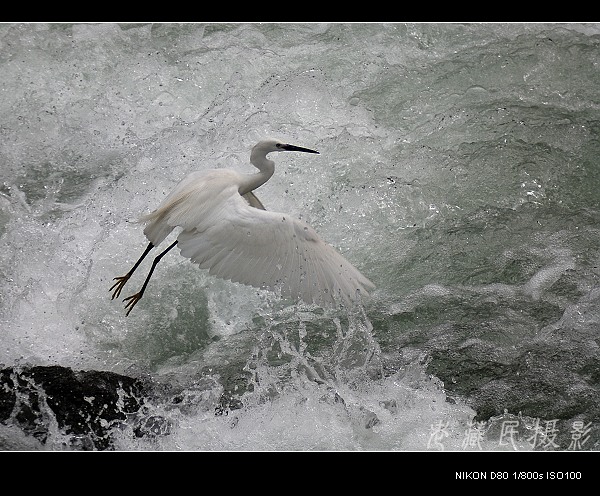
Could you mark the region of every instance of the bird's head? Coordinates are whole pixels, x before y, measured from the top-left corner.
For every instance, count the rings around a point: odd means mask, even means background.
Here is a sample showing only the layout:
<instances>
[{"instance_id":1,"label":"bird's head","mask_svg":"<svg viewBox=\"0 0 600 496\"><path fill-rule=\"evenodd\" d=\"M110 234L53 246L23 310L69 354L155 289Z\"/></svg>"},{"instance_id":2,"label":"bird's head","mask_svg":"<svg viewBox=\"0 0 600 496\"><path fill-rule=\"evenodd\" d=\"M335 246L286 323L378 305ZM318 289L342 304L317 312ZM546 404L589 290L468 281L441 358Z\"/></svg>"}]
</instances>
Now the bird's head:
<instances>
[{"instance_id":1,"label":"bird's head","mask_svg":"<svg viewBox=\"0 0 600 496\"><path fill-rule=\"evenodd\" d=\"M249 161L263 173L268 174L269 178L273 174L275 165L273 161L266 158L266 155L272 152L293 151L312 153L318 154L319 152L309 149L288 144L278 140L273 139L269 139L258 142L252 149Z\"/></svg>"},{"instance_id":2,"label":"bird's head","mask_svg":"<svg viewBox=\"0 0 600 496\"><path fill-rule=\"evenodd\" d=\"M263 154L265 155L272 152L291 151L319 154L319 152L314 150L289 144L283 142L279 140L273 139L268 139L259 142L254 146L252 152L258 154Z\"/></svg>"}]
</instances>

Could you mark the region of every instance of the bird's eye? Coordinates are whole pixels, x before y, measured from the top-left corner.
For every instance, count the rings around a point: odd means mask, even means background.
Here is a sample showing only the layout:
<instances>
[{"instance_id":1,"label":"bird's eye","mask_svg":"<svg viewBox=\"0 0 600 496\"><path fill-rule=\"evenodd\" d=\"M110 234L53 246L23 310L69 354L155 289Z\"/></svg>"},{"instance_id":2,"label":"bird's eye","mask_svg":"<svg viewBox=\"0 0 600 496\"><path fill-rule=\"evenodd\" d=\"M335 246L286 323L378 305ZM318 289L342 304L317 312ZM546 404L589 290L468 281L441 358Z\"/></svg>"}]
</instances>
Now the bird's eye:
<instances>
[{"instance_id":1,"label":"bird's eye","mask_svg":"<svg viewBox=\"0 0 600 496\"><path fill-rule=\"evenodd\" d=\"M276 146L278 148L282 147L281 146L281 144L280 143L276 143L275 147Z\"/></svg>"}]
</instances>

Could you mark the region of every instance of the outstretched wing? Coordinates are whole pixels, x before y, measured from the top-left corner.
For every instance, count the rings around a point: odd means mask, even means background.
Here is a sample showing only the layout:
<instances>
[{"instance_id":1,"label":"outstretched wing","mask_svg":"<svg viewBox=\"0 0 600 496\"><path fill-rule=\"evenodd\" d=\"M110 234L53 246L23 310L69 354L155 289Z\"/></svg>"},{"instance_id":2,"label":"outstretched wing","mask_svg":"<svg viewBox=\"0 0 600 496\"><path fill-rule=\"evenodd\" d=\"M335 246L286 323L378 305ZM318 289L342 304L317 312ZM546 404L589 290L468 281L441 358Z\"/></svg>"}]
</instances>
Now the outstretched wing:
<instances>
[{"instance_id":1,"label":"outstretched wing","mask_svg":"<svg viewBox=\"0 0 600 496\"><path fill-rule=\"evenodd\" d=\"M225 201L230 195L237 195L236 181L240 176L231 170L217 169L218 170L196 171L191 173L179 182L176 186L154 211L141 217L140 222L146 223L144 233L150 242L156 246L162 242L171 232L177 226L187 229L197 226L202 222L211 222L212 214L221 210L221 202ZM263 205L253 192L248 192L243 197L250 207L265 210Z\"/></svg>"},{"instance_id":2,"label":"outstretched wing","mask_svg":"<svg viewBox=\"0 0 600 496\"><path fill-rule=\"evenodd\" d=\"M253 208L240 196L235 194L222 203L218 213L212 211L211 222L199 222L197 226L184 229L178 237L178 245L183 255L218 277L261 288L280 289L282 295L325 306L338 301L349 303L357 298L357 291L365 294L375 286L332 247L323 241L309 225L284 214Z\"/></svg>"}]
</instances>

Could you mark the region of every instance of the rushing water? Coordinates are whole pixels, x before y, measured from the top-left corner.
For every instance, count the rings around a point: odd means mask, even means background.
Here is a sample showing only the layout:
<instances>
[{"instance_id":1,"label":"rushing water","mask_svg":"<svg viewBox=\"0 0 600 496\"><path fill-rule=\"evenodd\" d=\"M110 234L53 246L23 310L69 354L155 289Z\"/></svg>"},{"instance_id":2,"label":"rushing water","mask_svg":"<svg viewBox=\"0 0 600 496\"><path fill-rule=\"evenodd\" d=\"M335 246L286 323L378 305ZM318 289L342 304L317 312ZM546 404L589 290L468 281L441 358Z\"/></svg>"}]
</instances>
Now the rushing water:
<instances>
[{"instance_id":1,"label":"rushing water","mask_svg":"<svg viewBox=\"0 0 600 496\"><path fill-rule=\"evenodd\" d=\"M168 421L169 431L150 440L120 434L118 450L524 450L538 448L527 439L537 423L582 421L592 434L577 449L598 449L600 421L599 361L600 152L600 24L287 24L0 24L0 274L0 365L50 364L149 376L177 391L178 402L152 400L149 409ZM147 245L140 225L131 222L154 207L188 171L224 166L250 172L249 152L255 141L270 136L320 151L320 155L277 154L275 176L258 191L265 207L304 219L378 286L363 307L347 312L286 305L271 294L213 278L174 251L161 261L144 297L127 318L121 302L109 299L113 277L125 274ZM520 422L519 438L501 444L497 434L502 421ZM25 449L59 449L65 434L57 432L44 447L13 439ZM473 445L464 438L476 419L486 433ZM128 284L129 291L141 284L149 261ZM529 373L511 395L510 381Z\"/></svg>"}]
</instances>

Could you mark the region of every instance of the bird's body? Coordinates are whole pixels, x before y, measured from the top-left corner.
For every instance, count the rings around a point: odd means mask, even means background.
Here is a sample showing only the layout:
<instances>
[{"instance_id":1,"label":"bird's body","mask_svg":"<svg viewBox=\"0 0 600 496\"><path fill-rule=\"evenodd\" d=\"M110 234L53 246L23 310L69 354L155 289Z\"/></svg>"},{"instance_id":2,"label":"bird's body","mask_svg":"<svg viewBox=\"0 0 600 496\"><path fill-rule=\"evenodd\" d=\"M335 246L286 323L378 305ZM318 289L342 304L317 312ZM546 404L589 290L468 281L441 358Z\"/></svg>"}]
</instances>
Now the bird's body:
<instances>
[{"instance_id":1,"label":"bird's body","mask_svg":"<svg viewBox=\"0 0 600 496\"><path fill-rule=\"evenodd\" d=\"M374 285L332 247L324 242L309 225L286 214L266 211L260 201L254 196L253 191L269 179L274 171L274 163L266 158L267 154L276 151L302 151L312 153L318 152L285 144L275 140L266 140L258 143L252 150L251 161L260 171L254 174L242 174L226 168L192 172L182 180L154 211L142 217L139 221L147 223L144 232L150 243L146 251L127 275L116 279L113 297L118 297L123 286L148 252L163 241L176 228L182 228L177 240L157 257L141 291L127 298L130 312L142 295L156 264L167 251L178 244L182 256L189 258L214 276L264 289L279 289L283 296L325 306L337 302L351 304L361 293L366 294Z\"/></svg>"},{"instance_id":2,"label":"bird's body","mask_svg":"<svg viewBox=\"0 0 600 496\"><path fill-rule=\"evenodd\" d=\"M178 183L171 193L166 197L156 210L142 217L139 221L147 223L144 233L150 242L156 246L162 242L175 227L181 227L183 231L195 229L206 229L219 222L218 217L224 214L223 209L232 197L243 197L238 193L241 175L233 170L225 169L213 169L215 170L197 171L191 173Z\"/></svg>"}]
</instances>

